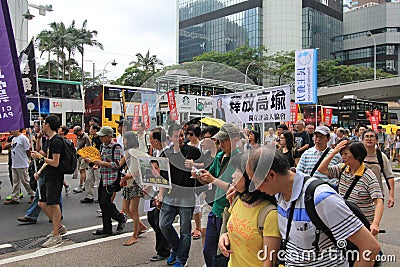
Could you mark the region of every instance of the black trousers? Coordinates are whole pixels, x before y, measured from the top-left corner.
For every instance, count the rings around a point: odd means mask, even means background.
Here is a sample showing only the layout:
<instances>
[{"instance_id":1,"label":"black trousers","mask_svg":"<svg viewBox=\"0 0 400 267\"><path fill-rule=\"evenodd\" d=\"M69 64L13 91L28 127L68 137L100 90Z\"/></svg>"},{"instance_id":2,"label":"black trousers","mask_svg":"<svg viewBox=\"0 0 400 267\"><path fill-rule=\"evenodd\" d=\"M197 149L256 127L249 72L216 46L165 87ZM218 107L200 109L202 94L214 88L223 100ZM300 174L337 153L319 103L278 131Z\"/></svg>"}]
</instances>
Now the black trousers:
<instances>
[{"instance_id":1,"label":"black trousers","mask_svg":"<svg viewBox=\"0 0 400 267\"><path fill-rule=\"evenodd\" d=\"M107 187L103 186L102 182L100 182L100 184L98 188L98 194L99 204L102 211L102 215L103 229L104 232L111 233L112 231L112 223L111 219L113 219L119 222L121 222L125 220L124 215L116 208L115 204L111 202L111 198L113 194L113 192L108 192Z\"/></svg>"},{"instance_id":2,"label":"black trousers","mask_svg":"<svg viewBox=\"0 0 400 267\"><path fill-rule=\"evenodd\" d=\"M151 211L148 211L147 215L149 223L154 230L156 237L156 246L155 248L157 252L157 255L164 257L168 257L170 254L170 249L168 241L166 239L162 233L160 228L159 225L159 218L160 210L159 210L155 208Z\"/></svg>"}]
</instances>

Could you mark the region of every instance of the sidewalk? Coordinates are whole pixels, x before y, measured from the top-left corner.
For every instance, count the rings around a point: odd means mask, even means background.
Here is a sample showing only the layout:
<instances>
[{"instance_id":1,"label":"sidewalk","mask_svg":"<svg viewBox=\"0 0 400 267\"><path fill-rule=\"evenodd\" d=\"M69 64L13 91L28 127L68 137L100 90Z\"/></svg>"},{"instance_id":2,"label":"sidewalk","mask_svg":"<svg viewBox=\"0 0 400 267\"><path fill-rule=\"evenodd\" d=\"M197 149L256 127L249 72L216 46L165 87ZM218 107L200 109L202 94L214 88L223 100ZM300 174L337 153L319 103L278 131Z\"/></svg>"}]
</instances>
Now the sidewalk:
<instances>
[{"instance_id":1,"label":"sidewalk","mask_svg":"<svg viewBox=\"0 0 400 267\"><path fill-rule=\"evenodd\" d=\"M0 164L7 164L8 162L8 153L7 155L6 151L3 151L0 155Z\"/></svg>"}]
</instances>

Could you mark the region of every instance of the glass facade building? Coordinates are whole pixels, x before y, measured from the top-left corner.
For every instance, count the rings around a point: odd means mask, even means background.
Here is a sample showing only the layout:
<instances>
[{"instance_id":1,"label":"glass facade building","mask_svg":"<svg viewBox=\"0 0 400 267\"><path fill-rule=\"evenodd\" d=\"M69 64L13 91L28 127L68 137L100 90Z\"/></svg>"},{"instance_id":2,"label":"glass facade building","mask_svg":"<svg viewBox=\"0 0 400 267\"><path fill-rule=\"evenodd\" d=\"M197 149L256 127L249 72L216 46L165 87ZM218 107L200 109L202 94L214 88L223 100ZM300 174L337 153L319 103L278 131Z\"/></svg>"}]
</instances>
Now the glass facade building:
<instances>
[{"instance_id":1,"label":"glass facade building","mask_svg":"<svg viewBox=\"0 0 400 267\"><path fill-rule=\"evenodd\" d=\"M193 57L212 51L224 53L247 44L251 47L257 48L263 45L272 53L283 50L287 51L310 48L319 48L320 59L328 59L333 57L333 52L338 50L342 46L340 41L332 42L333 37L342 35L342 0L279 0L177 0L179 10L178 21L179 25L178 40L178 59L179 63L192 61Z\"/></svg>"}]
</instances>

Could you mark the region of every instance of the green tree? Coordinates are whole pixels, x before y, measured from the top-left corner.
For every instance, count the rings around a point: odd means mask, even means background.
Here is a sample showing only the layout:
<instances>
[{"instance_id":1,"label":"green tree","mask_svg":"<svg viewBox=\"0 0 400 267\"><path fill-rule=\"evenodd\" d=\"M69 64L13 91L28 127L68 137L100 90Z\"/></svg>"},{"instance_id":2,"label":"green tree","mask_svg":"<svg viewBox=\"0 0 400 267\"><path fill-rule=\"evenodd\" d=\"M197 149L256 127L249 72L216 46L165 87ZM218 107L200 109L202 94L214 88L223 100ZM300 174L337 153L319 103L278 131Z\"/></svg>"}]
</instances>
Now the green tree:
<instances>
[{"instance_id":1,"label":"green tree","mask_svg":"<svg viewBox=\"0 0 400 267\"><path fill-rule=\"evenodd\" d=\"M159 70L158 66L162 67L163 65L162 61L158 59L156 55L151 55L150 57L150 54L149 49L146 54L144 56L140 53L137 53L136 56L137 59L128 64L133 65L139 69L143 70L147 73L154 73L158 70Z\"/></svg>"},{"instance_id":2,"label":"green tree","mask_svg":"<svg viewBox=\"0 0 400 267\"><path fill-rule=\"evenodd\" d=\"M97 36L98 32L95 30L89 30L85 27L87 27L87 20L86 20L82 23L82 27L76 33L77 42L78 46L77 47L78 51L81 55L82 81L81 81L83 86L84 85L84 81L83 77L84 77L83 73L84 59L84 51L85 46L97 47L103 50L103 45L95 39L93 39Z\"/></svg>"},{"instance_id":3,"label":"green tree","mask_svg":"<svg viewBox=\"0 0 400 267\"><path fill-rule=\"evenodd\" d=\"M125 71L120 78L110 83L113 84L128 86L135 86L139 87L140 86L151 76L149 72L148 75L145 70L142 70L135 66L131 66L124 70Z\"/></svg>"},{"instance_id":4,"label":"green tree","mask_svg":"<svg viewBox=\"0 0 400 267\"><path fill-rule=\"evenodd\" d=\"M243 73L247 73L248 77L252 80L257 84L261 84L264 72L266 68L266 61L267 57L263 55L268 51L264 48L266 47L254 48L247 45L239 47L234 50L223 53L213 51L204 53L200 55L193 58L193 61L207 61L219 63L227 65L236 69ZM255 65L258 67L251 67L251 65Z\"/></svg>"}]
</instances>

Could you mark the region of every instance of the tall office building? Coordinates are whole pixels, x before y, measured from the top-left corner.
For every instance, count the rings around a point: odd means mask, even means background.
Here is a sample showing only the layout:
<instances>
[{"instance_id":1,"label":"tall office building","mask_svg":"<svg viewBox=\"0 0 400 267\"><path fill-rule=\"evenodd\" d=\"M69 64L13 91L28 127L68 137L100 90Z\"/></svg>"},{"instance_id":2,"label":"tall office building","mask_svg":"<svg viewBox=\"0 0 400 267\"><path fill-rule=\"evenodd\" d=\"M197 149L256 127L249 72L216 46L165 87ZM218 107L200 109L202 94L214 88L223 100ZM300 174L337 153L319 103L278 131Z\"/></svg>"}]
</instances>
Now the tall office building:
<instances>
[{"instance_id":1,"label":"tall office building","mask_svg":"<svg viewBox=\"0 0 400 267\"><path fill-rule=\"evenodd\" d=\"M206 52L213 51L225 53L245 44L257 48L263 45L268 49L268 54L273 54L279 51L289 51L310 48L319 48L319 59L327 59L332 58L333 52L341 49L341 42L332 42L333 37L342 35L342 23L343 17L342 6L343 0L231 0L177 0L178 14L178 63L191 61L196 56Z\"/></svg>"},{"instance_id":2,"label":"tall office building","mask_svg":"<svg viewBox=\"0 0 400 267\"><path fill-rule=\"evenodd\" d=\"M375 49L376 47L376 68L392 74L400 74L399 61L400 63L400 3L389 2L385 4L367 6L344 13L344 25L343 36L339 39L343 39L343 50L336 53L337 58L341 59L344 64L349 65L366 66L364 67L374 68Z\"/></svg>"}]
</instances>

